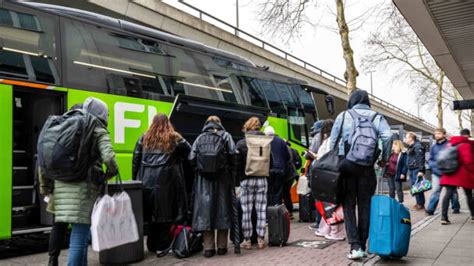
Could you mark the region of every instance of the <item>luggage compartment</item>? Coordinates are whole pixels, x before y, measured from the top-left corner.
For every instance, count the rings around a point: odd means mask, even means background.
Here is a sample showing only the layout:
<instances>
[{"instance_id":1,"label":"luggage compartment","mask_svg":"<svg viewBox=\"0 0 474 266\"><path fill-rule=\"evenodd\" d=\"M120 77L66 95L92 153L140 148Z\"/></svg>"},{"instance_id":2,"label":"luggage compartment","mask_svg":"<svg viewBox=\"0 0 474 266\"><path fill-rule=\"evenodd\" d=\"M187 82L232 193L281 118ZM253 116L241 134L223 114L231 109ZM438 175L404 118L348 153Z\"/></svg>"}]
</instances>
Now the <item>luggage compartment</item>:
<instances>
[{"instance_id":1,"label":"luggage compartment","mask_svg":"<svg viewBox=\"0 0 474 266\"><path fill-rule=\"evenodd\" d=\"M44 123L49 116L55 114L62 114L65 110L65 93L53 91L49 91L18 87L14 87L13 96L13 144L12 195L12 231L14 234L19 231L27 233L31 228L36 230L42 226L40 217L47 213L42 211L40 206L46 207L44 204L40 204L39 189L39 184L35 177L36 163L35 156L38 137Z\"/></svg>"}]
</instances>

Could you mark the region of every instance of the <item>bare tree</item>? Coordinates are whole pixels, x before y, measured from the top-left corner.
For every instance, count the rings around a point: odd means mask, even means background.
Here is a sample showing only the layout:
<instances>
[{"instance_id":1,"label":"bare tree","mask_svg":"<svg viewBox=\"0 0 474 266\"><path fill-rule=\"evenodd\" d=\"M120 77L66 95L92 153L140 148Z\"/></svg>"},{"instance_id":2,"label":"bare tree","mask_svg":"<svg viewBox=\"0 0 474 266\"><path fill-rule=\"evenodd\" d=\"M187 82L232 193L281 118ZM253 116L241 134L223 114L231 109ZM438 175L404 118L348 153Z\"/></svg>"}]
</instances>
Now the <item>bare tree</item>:
<instances>
[{"instance_id":1,"label":"bare tree","mask_svg":"<svg viewBox=\"0 0 474 266\"><path fill-rule=\"evenodd\" d=\"M347 82L346 86L349 94L357 88L356 79L359 74L355 66L354 61L353 51L350 44L349 33L349 28L346 22L345 16L344 5L343 0L336 0L337 18L337 22L339 30L343 52L343 56L346 64L346 69L344 74L344 78Z\"/></svg>"},{"instance_id":2,"label":"bare tree","mask_svg":"<svg viewBox=\"0 0 474 266\"><path fill-rule=\"evenodd\" d=\"M274 36L284 36L287 41L298 37L304 24L315 25L313 20L309 19L306 13L308 6L312 1L317 6L322 0L266 0L260 5L259 19L267 33ZM346 81L346 87L349 94L357 88L357 77L359 74L354 62L354 53L351 47L349 33L351 32L348 24L352 22L360 29L363 20L370 16L370 12L367 11L353 20L348 22L346 21L345 10L345 4L343 0L335 0L336 8L336 12L328 12L335 15L336 19L338 32L340 36L343 53L343 57L345 61L346 67L344 74L344 78Z\"/></svg>"},{"instance_id":3,"label":"bare tree","mask_svg":"<svg viewBox=\"0 0 474 266\"><path fill-rule=\"evenodd\" d=\"M363 63L365 68L382 67L386 69L390 68L393 72L397 72L395 79L408 79L412 87L417 88L418 101L422 101L422 104L432 104L431 99L436 99L435 103L437 112L438 127L443 127L443 119L446 100L452 97L452 91L447 91L447 80L444 72L438 65L421 43L416 35L395 7L391 6L386 7L385 14L385 27L372 34L367 41L369 48L370 54L364 57Z\"/></svg>"}]
</instances>

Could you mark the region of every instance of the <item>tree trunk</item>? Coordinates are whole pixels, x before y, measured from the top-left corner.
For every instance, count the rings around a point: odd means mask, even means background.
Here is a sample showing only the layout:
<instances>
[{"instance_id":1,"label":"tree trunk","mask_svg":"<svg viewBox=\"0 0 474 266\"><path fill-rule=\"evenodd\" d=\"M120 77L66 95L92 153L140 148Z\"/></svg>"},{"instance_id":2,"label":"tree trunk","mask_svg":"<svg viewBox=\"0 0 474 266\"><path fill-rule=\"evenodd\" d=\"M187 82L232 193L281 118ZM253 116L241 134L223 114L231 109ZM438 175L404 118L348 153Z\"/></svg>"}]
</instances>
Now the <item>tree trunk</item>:
<instances>
[{"instance_id":1,"label":"tree trunk","mask_svg":"<svg viewBox=\"0 0 474 266\"><path fill-rule=\"evenodd\" d=\"M359 74L355 66L353 54L353 51L350 44L349 33L349 29L345 19L344 6L343 0L336 0L337 12L337 20L343 51L343 55L346 65L346 71L345 69L344 77L347 83L346 85L348 94L349 94L357 88L356 79Z\"/></svg>"},{"instance_id":2,"label":"tree trunk","mask_svg":"<svg viewBox=\"0 0 474 266\"><path fill-rule=\"evenodd\" d=\"M445 74L444 71L440 71L440 73L437 84L438 91L436 101L437 99L437 112L438 126L439 128L443 128L443 87Z\"/></svg>"}]
</instances>

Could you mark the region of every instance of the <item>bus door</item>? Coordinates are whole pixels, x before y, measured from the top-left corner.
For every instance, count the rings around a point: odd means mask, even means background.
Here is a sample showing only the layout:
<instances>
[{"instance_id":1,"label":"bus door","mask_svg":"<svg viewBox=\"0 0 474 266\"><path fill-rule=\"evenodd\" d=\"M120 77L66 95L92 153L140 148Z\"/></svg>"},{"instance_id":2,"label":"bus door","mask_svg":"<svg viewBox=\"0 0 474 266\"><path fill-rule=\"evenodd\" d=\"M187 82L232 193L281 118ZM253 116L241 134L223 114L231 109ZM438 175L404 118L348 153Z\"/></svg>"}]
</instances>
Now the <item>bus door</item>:
<instances>
[{"instance_id":1,"label":"bus door","mask_svg":"<svg viewBox=\"0 0 474 266\"><path fill-rule=\"evenodd\" d=\"M39 196L39 184L36 177L36 168L37 140L44 123L50 115L56 115L64 113L65 109L65 93L56 91L42 90L20 87L14 87L11 102L13 111L12 116L13 134L12 143L12 183L11 188L12 202L11 207L12 235L44 231L46 227L52 225L52 215L45 211L46 203Z\"/></svg>"}]
</instances>

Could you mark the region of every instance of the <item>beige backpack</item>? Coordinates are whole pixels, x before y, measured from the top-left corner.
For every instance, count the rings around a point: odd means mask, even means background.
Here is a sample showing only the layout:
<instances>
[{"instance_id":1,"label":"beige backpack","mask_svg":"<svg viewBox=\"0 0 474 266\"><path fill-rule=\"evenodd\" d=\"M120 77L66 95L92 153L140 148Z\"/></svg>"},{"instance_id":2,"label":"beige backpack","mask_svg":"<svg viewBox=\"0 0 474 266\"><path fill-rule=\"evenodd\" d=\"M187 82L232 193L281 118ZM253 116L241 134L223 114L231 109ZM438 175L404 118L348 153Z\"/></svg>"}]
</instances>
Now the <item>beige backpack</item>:
<instances>
[{"instance_id":1,"label":"beige backpack","mask_svg":"<svg viewBox=\"0 0 474 266\"><path fill-rule=\"evenodd\" d=\"M271 148L272 136L258 135L252 135L248 134L245 136L246 140L246 144L248 149L246 161L245 174L248 176L255 176L268 177L270 173Z\"/></svg>"}]
</instances>

